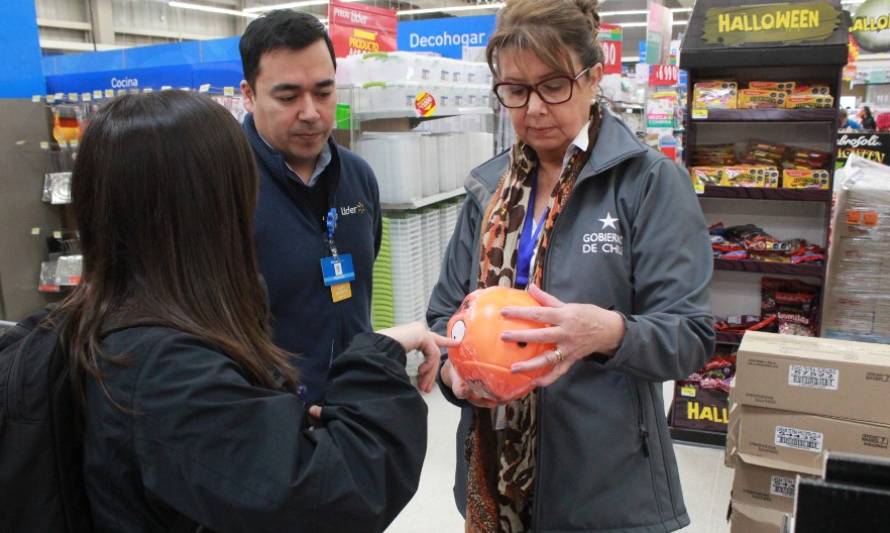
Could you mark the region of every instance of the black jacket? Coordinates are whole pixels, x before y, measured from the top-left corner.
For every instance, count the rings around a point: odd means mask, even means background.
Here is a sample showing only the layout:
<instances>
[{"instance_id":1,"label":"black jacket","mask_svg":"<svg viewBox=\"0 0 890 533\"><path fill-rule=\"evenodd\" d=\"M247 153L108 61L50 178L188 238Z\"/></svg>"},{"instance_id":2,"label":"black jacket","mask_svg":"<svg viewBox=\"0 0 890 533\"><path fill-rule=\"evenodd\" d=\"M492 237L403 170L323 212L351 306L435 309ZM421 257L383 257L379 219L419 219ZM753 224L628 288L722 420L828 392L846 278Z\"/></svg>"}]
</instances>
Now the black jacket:
<instances>
[{"instance_id":1,"label":"black jacket","mask_svg":"<svg viewBox=\"0 0 890 533\"><path fill-rule=\"evenodd\" d=\"M352 254L357 278L352 284L352 299L333 304L330 289L324 286L320 260L330 255L321 223L312 213L308 199L310 191L288 168L281 153L269 147L257 133L252 115L245 117L243 128L254 152L261 181L255 219L256 250L261 273L267 285L270 308L273 316L273 340L283 350L301 355L297 362L302 374L306 401L315 402L323 397L329 367L335 355L342 352L355 334L373 330L370 322L373 265L381 240L381 217L377 181L369 165L355 154L331 141L332 161L322 176L328 191L328 206L336 208L339 216L335 239L339 254Z\"/></svg>"},{"instance_id":2,"label":"black jacket","mask_svg":"<svg viewBox=\"0 0 890 533\"><path fill-rule=\"evenodd\" d=\"M120 405L114 406L96 381L86 380L84 476L97 531L165 532L183 516L215 532L342 532L383 531L415 493L426 448L427 408L405 373L405 351L390 338L372 334L360 335L332 365L322 427L310 429L303 404L294 393L270 390L251 384L242 368L227 356L193 336L162 327L137 327L110 334L102 346L108 356L127 355L126 366L104 364L106 392Z\"/></svg>"}]
</instances>

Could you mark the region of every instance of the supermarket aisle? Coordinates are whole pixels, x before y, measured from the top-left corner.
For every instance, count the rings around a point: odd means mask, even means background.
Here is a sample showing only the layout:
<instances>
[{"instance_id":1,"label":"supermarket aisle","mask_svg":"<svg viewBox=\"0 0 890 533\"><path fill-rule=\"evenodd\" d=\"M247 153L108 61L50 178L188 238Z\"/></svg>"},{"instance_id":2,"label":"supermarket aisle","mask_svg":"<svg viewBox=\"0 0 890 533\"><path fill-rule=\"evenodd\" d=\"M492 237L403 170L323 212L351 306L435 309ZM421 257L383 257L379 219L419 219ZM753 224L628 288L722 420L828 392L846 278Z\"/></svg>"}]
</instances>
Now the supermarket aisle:
<instances>
[{"instance_id":1,"label":"supermarket aisle","mask_svg":"<svg viewBox=\"0 0 890 533\"><path fill-rule=\"evenodd\" d=\"M454 466L454 434L460 412L445 401L436 388L432 393L426 396L430 419L427 456L418 492L413 499L388 529L387 533L458 533L463 531L463 522L453 503L452 490ZM723 450L681 445L675 445L686 504L692 523L683 533L727 533L726 514L732 480L732 471L723 465Z\"/></svg>"}]
</instances>

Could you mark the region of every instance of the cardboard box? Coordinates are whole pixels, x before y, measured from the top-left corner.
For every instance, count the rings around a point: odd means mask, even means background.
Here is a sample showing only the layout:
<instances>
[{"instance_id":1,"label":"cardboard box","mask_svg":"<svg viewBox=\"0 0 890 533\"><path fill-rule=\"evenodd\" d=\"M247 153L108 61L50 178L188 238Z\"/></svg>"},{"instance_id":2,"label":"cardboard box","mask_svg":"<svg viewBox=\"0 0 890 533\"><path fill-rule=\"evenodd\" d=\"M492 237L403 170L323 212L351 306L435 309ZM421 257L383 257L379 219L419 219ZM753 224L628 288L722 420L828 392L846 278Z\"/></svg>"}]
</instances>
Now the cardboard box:
<instances>
[{"instance_id":1,"label":"cardboard box","mask_svg":"<svg viewBox=\"0 0 890 533\"><path fill-rule=\"evenodd\" d=\"M732 501L754 507L759 507L784 513L792 513L794 509L795 495L798 473L786 470L771 469L747 464L741 461L735 467L732 494Z\"/></svg>"},{"instance_id":2,"label":"cardboard box","mask_svg":"<svg viewBox=\"0 0 890 533\"><path fill-rule=\"evenodd\" d=\"M712 80L714 81L699 82L694 85L693 92L693 109L735 109L737 106L737 98L738 86L735 81L721 80Z\"/></svg>"},{"instance_id":3,"label":"cardboard box","mask_svg":"<svg viewBox=\"0 0 890 533\"><path fill-rule=\"evenodd\" d=\"M834 104L834 98L829 95L793 94L792 94L787 97L784 102L784 106L788 109L831 109Z\"/></svg>"},{"instance_id":4,"label":"cardboard box","mask_svg":"<svg viewBox=\"0 0 890 533\"><path fill-rule=\"evenodd\" d=\"M743 89L738 92L738 100L737 105L739 109L757 109L780 108L785 108L788 95L785 91L757 89Z\"/></svg>"},{"instance_id":5,"label":"cardboard box","mask_svg":"<svg viewBox=\"0 0 890 533\"><path fill-rule=\"evenodd\" d=\"M890 345L766 333L753 331L746 333L738 351L737 370L732 396L734 401L742 404L882 424L890 423Z\"/></svg>"},{"instance_id":6,"label":"cardboard box","mask_svg":"<svg viewBox=\"0 0 890 533\"><path fill-rule=\"evenodd\" d=\"M731 504L731 510L730 533L785 533L786 523L791 520L788 514L778 511L750 505L734 501Z\"/></svg>"},{"instance_id":7,"label":"cardboard box","mask_svg":"<svg viewBox=\"0 0 890 533\"><path fill-rule=\"evenodd\" d=\"M699 430L727 432L728 423L728 404L727 393L721 390L702 389L698 382L678 381L675 386L674 396L671 414L671 427Z\"/></svg>"},{"instance_id":8,"label":"cardboard box","mask_svg":"<svg viewBox=\"0 0 890 533\"><path fill-rule=\"evenodd\" d=\"M739 461L749 465L790 471L817 476L822 474L826 456L829 451L890 458L890 426L872 424L743 405L731 412L735 434L734 453Z\"/></svg>"},{"instance_id":9,"label":"cardboard box","mask_svg":"<svg viewBox=\"0 0 890 533\"><path fill-rule=\"evenodd\" d=\"M791 93L795 92L796 86L796 82L784 82L750 81L748 89L755 89L773 91L779 91L787 93Z\"/></svg>"},{"instance_id":10,"label":"cardboard box","mask_svg":"<svg viewBox=\"0 0 890 533\"><path fill-rule=\"evenodd\" d=\"M829 189L830 175L829 171L820 169L785 169L783 172L783 178L782 187L796 189L820 189L825 190Z\"/></svg>"}]
</instances>

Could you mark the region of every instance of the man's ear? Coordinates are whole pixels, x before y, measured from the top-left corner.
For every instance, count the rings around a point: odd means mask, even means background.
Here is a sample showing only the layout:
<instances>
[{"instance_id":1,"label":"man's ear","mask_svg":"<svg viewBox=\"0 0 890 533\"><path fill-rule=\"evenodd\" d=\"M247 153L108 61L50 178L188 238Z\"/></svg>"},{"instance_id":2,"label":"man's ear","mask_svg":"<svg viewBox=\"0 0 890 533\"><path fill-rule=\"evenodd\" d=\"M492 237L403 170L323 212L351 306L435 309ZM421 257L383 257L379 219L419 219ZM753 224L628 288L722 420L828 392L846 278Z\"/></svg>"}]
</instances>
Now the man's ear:
<instances>
[{"instance_id":1,"label":"man's ear","mask_svg":"<svg viewBox=\"0 0 890 533\"><path fill-rule=\"evenodd\" d=\"M250 85L246 80L242 80L240 84L240 89L242 94L244 98L243 103L245 108L248 112L253 113L254 109L254 100L255 96L252 89Z\"/></svg>"}]
</instances>

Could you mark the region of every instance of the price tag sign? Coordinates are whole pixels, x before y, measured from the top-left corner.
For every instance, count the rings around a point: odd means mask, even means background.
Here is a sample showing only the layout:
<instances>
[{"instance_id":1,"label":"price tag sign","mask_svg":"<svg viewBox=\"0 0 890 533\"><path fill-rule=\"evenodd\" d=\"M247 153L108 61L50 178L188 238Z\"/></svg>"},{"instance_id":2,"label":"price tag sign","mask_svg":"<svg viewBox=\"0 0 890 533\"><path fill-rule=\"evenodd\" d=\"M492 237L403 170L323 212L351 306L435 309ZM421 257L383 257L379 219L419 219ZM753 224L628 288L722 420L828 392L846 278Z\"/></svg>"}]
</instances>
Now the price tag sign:
<instances>
[{"instance_id":1,"label":"price tag sign","mask_svg":"<svg viewBox=\"0 0 890 533\"><path fill-rule=\"evenodd\" d=\"M163 91L172 90L172 87L168 85L163 85L160 90Z\"/></svg>"},{"instance_id":2,"label":"price tag sign","mask_svg":"<svg viewBox=\"0 0 890 533\"><path fill-rule=\"evenodd\" d=\"M77 102L79 98L79 95L76 93L69 93L68 96L68 100L72 102Z\"/></svg>"},{"instance_id":3,"label":"price tag sign","mask_svg":"<svg viewBox=\"0 0 890 533\"><path fill-rule=\"evenodd\" d=\"M91 93L87 92L83 93L82 92L81 99L84 102L90 102L92 101L92 97Z\"/></svg>"},{"instance_id":4,"label":"price tag sign","mask_svg":"<svg viewBox=\"0 0 890 533\"><path fill-rule=\"evenodd\" d=\"M50 104L54 103L55 99L55 96L53 95L47 95L46 98L47 103Z\"/></svg>"},{"instance_id":5,"label":"price tag sign","mask_svg":"<svg viewBox=\"0 0 890 533\"><path fill-rule=\"evenodd\" d=\"M228 86L229 87L224 87L223 92L224 96L234 96L234 87Z\"/></svg>"},{"instance_id":6,"label":"price tag sign","mask_svg":"<svg viewBox=\"0 0 890 533\"><path fill-rule=\"evenodd\" d=\"M113 89L106 89L104 93L105 97L108 98L112 98L116 95L115 94Z\"/></svg>"},{"instance_id":7,"label":"price tag sign","mask_svg":"<svg viewBox=\"0 0 890 533\"><path fill-rule=\"evenodd\" d=\"M33 95L32 98L32 102L36 103L40 103L42 99L43 98L39 95Z\"/></svg>"},{"instance_id":8,"label":"price tag sign","mask_svg":"<svg viewBox=\"0 0 890 533\"><path fill-rule=\"evenodd\" d=\"M94 99L101 99L103 96L103 94L101 90L94 90L92 95Z\"/></svg>"},{"instance_id":9,"label":"price tag sign","mask_svg":"<svg viewBox=\"0 0 890 533\"><path fill-rule=\"evenodd\" d=\"M152 93L153 91L153 89L149 87L150 88L145 88L143 89L143 93Z\"/></svg>"},{"instance_id":10,"label":"price tag sign","mask_svg":"<svg viewBox=\"0 0 890 533\"><path fill-rule=\"evenodd\" d=\"M677 86L679 79L679 68L675 65L668 65L661 64L650 66L649 73L649 86Z\"/></svg>"},{"instance_id":11,"label":"price tag sign","mask_svg":"<svg viewBox=\"0 0 890 533\"><path fill-rule=\"evenodd\" d=\"M693 119L702 120L706 120L708 117L708 110L706 109L693 109L692 113L692 117Z\"/></svg>"},{"instance_id":12,"label":"price tag sign","mask_svg":"<svg viewBox=\"0 0 890 533\"><path fill-rule=\"evenodd\" d=\"M604 52L604 58L603 65L605 74L621 74L621 64L623 33L623 28L618 25L603 23L602 22L597 38Z\"/></svg>"},{"instance_id":13,"label":"price tag sign","mask_svg":"<svg viewBox=\"0 0 890 533\"><path fill-rule=\"evenodd\" d=\"M33 227L31 230L31 235L34 236L39 236L41 233L41 228L39 227Z\"/></svg>"},{"instance_id":14,"label":"price tag sign","mask_svg":"<svg viewBox=\"0 0 890 533\"><path fill-rule=\"evenodd\" d=\"M45 141L41 141L43 142L40 142L40 148L43 150L48 150L50 149L50 145L49 142Z\"/></svg>"},{"instance_id":15,"label":"price tag sign","mask_svg":"<svg viewBox=\"0 0 890 533\"><path fill-rule=\"evenodd\" d=\"M209 92L210 88L210 84L201 84L199 87L199 93L205 93Z\"/></svg>"}]
</instances>

